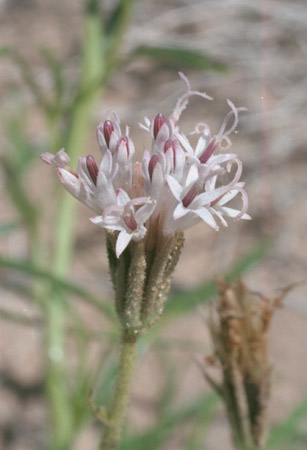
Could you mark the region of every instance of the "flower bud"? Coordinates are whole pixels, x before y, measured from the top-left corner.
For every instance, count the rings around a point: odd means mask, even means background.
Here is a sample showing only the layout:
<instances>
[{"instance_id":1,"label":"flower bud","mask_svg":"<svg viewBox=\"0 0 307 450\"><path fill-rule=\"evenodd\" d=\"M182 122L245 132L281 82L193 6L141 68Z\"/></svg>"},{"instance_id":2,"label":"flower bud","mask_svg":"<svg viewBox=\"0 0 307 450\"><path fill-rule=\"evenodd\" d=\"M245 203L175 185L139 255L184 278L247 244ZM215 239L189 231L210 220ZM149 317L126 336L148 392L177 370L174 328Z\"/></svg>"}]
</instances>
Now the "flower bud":
<instances>
[{"instance_id":1,"label":"flower bud","mask_svg":"<svg viewBox=\"0 0 307 450\"><path fill-rule=\"evenodd\" d=\"M154 120L154 125L153 129L154 139L156 139L159 131L162 126L164 125L165 121L165 117L163 114L159 113L160 114L157 114Z\"/></svg>"},{"instance_id":2,"label":"flower bud","mask_svg":"<svg viewBox=\"0 0 307 450\"><path fill-rule=\"evenodd\" d=\"M91 178L95 185L97 184L97 178L99 169L93 156L89 155L86 158L86 165Z\"/></svg>"},{"instance_id":3,"label":"flower bud","mask_svg":"<svg viewBox=\"0 0 307 450\"><path fill-rule=\"evenodd\" d=\"M125 136L121 138L118 143L118 148L122 146L124 146L125 147L127 152L127 156L131 155L130 154L129 138L126 136Z\"/></svg>"},{"instance_id":4,"label":"flower bud","mask_svg":"<svg viewBox=\"0 0 307 450\"><path fill-rule=\"evenodd\" d=\"M103 130L106 143L109 148L110 139L111 135L114 130L114 128L112 122L110 120L106 120L103 125Z\"/></svg>"},{"instance_id":5,"label":"flower bud","mask_svg":"<svg viewBox=\"0 0 307 450\"><path fill-rule=\"evenodd\" d=\"M151 181L153 176L153 171L156 165L159 161L159 160L158 156L154 154L151 158L148 166L148 170L150 177Z\"/></svg>"},{"instance_id":6,"label":"flower bud","mask_svg":"<svg viewBox=\"0 0 307 450\"><path fill-rule=\"evenodd\" d=\"M169 150L171 149L173 153L173 162L175 168L176 166L176 153L175 144L173 140L169 139L165 142L164 151L165 153Z\"/></svg>"}]
</instances>

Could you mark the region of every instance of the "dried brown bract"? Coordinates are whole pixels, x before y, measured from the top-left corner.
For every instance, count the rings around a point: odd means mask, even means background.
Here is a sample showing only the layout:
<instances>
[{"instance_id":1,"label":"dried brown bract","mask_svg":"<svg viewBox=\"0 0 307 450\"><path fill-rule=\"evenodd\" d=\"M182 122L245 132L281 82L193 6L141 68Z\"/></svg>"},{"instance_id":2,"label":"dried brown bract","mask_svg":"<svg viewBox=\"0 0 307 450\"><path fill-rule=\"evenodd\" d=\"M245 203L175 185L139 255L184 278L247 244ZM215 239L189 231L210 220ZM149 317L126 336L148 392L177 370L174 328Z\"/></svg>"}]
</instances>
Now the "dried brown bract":
<instances>
[{"instance_id":1,"label":"dried brown bract","mask_svg":"<svg viewBox=\"0 0 307 450\"><path fill-rule=\"evenodd\" d=\"M211 366L210 361L214 361L213 367L219 367L223 380L219 383L213 379L206 368L204 372L207 379L211 385L221 396L226 406L228 417L231 427L235 444L240 449L256 449L264 447L267 431L267 412L270 393L271 375L271 367L268 356L268 334L271 322L275 309L280 306L285 295L293 286L288 286L277 293L265 296L257 292L250 291L242 281L232 284L220 279L218 283L219 291L218 299L210 311L209 326L214 349L213 356L206 359L206 367Z\"/></svg>"}]
</instances>

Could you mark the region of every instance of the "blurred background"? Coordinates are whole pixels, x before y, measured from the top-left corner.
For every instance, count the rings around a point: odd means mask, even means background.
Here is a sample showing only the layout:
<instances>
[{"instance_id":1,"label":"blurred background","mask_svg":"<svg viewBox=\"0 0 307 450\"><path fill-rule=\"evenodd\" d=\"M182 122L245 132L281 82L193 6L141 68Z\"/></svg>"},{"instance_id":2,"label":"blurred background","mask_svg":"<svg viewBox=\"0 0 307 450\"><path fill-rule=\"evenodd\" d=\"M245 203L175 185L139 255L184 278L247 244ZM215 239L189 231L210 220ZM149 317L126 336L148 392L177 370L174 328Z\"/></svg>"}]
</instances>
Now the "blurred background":
<instances>
[{"instance_id":1,"label":"blurred background","mask_svg":"<svg viewBox=\"0 0 307 450\"><path fill-rule=\"evenodd\" d=\"M241 0L145 0L141 1L1 0L0 5L0 289L0 447L6 450L67 449L97 449L100 429L88 413L87 400L92 386L97 398L108 401L114 379L118 329L112 310L112 291L109 279L103 232L88 221L91 212L70 198L57 184L55 173L40 162L41 151L55 152L65 146L75 168L78 155L91 154L100 159L94 131L108 109L116 109L138 148L142 150L147 142L137 123L158 113L170 114L178 97L185 90L177 71L187 74L193 88L214 96L214 103L193 98L181 119L181 131L189 131L196 122L205 121L215 134L228 110L226 99L248 108L232 138L233 150L243 162L251 221L231 224L217 233L202 223L186 233L186 243L174 277L173 293L161 324L142 340L129 411L128 422L122 449L231 449L230 434L222 405L211 391L195 361L210 355L211 345L205 320L206 304L215 294L212 279L221 274L240 275L252 289L266 293L294 282L301 282L290 293L273 321L270 349L274 373L270 409L272 432L269 449L304 449L307 444L307 287L305 281L307 258L306 228L307 224L306 192L307 40L306 22L307 6L305 1L264 0L260 2Z\"/></svg>"}]
</instances>

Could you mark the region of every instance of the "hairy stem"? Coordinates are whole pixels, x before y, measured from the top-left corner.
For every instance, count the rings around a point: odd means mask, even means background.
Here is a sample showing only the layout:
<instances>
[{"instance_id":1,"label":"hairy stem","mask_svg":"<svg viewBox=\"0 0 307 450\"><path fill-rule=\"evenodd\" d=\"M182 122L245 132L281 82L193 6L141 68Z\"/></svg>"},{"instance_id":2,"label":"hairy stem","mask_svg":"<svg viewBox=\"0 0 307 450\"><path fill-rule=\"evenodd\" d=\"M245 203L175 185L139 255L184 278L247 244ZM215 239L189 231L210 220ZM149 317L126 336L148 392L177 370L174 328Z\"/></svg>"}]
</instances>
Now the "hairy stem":
<instances>
[{"instance_id":1,"label":"hairy stem","mask_svg":"<svg viewBox=\"0 0 307 450\"><path fill-rule=\"evenodd\" d=\"M120 441L127 406L129 398L132 378L134 371L136 356L136 340L124 333L123 334L121 344L121 349L116 384L111 403L108 413L102 440L100 446L100 450L114 450L118 448Z\"/></svg>"}]
</instances>

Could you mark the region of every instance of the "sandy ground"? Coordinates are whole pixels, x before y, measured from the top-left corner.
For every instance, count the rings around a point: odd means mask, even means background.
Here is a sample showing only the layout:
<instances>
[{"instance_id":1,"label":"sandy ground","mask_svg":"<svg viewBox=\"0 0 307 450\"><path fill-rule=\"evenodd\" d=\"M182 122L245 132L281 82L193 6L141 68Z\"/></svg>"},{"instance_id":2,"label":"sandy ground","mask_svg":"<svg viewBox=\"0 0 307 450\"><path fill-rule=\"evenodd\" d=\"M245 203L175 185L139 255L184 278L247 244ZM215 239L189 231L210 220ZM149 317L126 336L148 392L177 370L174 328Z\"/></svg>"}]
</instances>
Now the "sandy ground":
<instances>
[{"instance_id":1,"label":"sandy ground","mask_svg":"<svg viewBox=\"0 0 307 450\"><path fill-rule=\"evenodd\" d=\"M262 236L273 235L274 243L263 262L244 277L252 288L266 292L289 283L305 279L307 256L305 233L307 222L306 193L307 184L306 131L306 56L306 22L307 7L304 0L288 1L268 0L261 2L238 0L219 2L212 0L152 1L146 0L136 5L132 24L127 34L123 48L123 55L139 44L175 44L203 51L229 66L227 73L185 71L194 87L204 90L216 99L212 104L195 99L182 120L183 130L189 130L196 121L205 120L213 130L217 130L227 110L226 98L230 98L237 105L247 105L249 112L243 115L237 133L233 137L233 149L244 162L244 174L253 222L236 223L217 233L202 224L186 233L186 245L174 278L174 286L186 288L208 279L224 270L247 251ZM36 50L41 45L50 46L65 63L67 74L74 77L77 65L76 54L82 21L82 2L33 0L15 1L1 0L0 5L0 45L14 45L32 62L39 82L49 90L49 81ZM276 314L271 335L271 356L274 367L274 381L271 409L272 424L281 421L307 393L307 286L303 283L288 295L284 308ZM95 111L93 123L97 123L110 107L119 111L123 123L128 123L136 144L143 148L143 136L137 125L144 115L151 116L159 111L169 114L183 86L174 70L145 60L128 64L111 78L104 98ZM4 450L37 450L42 445L47 414L39 396L33 395L24 399L8 389L4 378L0 391L0 427L13 435L12 444ZM42 332L0 321L0 372L8 373L23 386L38 382L42 372ZM110 291L105 254L99 230L94 231L87 220L88 212L82 206L77 226L79 238L71 277L86 285ZM161 361L153 349L140 362L132 395L130 422L138 430L155 422L155 399L161 388ZM178 405L208 388L192 359L192 352L174 351L168 352L177 367L180 386ZM203 344L203 352L197 352L198 357L211 351L206 329L200 315L196 312L169 326L164 332L165 337L180 338L186 336ZM206 438L206 450L230 450L229 435L224 414L221 408ZM10 79L19 79L16 70L7 61L0 61L1 120L17 105L5 87ZM28 182L35 195L50 194L51 172L37 164ZM0 242L1 251L10 257L26 257L25 235L21 232ZM46 131L30 99L26 97L29 131L34 141L43 141ZM33 309L2 286L0 305L31 315ZM97 444L97 434L90 428L82 434L76 448L94 450ZM0 218L9 220L15 213L6 198L4 182L0 181L3 197ZM179 434L166 446L169 450L183 448ZM93 126L88 146L94 154L98 155ZM0 139L2 149L10 148L3 134ZM38 183L42 189L34 190Z\"/></svg>"}]
</instances>

